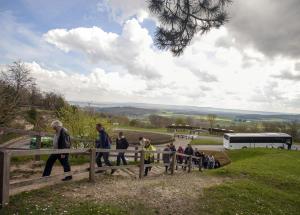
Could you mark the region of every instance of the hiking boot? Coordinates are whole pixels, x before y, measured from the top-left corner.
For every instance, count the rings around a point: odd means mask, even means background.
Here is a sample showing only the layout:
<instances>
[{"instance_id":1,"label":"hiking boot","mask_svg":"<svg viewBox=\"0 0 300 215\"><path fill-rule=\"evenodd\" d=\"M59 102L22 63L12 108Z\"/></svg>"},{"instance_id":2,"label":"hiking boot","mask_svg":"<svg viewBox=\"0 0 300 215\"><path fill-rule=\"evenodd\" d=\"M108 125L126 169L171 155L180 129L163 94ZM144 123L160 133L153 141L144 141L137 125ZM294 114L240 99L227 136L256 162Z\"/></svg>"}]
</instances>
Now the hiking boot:
<instances>
[{"instance_id":1,"label":"hiking boot","mask_svg":"<svg viewBox=\"0 0 300 215\"><path fill-rule=\"evenodd\" d=\"M68 176L63 179L61 180L63 181L67 181L72 180L72 176Z\"/></svg>"}]
</instances>

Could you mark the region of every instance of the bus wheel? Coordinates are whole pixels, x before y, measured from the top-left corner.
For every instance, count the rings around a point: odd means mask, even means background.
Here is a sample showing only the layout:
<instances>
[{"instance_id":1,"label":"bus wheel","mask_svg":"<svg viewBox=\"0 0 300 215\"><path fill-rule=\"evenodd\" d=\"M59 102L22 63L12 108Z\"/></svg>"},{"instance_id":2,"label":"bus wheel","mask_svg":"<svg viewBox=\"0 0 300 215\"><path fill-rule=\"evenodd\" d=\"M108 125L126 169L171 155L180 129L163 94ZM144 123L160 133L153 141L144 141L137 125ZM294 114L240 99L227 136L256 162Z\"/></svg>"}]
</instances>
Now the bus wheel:
<instances>
[{"instance_id":1,"label":"bus wheel","mask_svg":"<svg viewBox=\"0 0 300 215\"><path fill-rule=\"evenodd\" d=\"M247 146L243 146L242 149L247 149Z\"/></svg>"},{"instance_id":2,"label":"bus wheel","mask_svg":"<svg viewBox=\"0 0 300 215\"><path fill-rule=\"evenodd\" d=\"M285 149L281 146L279 146L278 149Z\"/></svg>"}]
</instances>

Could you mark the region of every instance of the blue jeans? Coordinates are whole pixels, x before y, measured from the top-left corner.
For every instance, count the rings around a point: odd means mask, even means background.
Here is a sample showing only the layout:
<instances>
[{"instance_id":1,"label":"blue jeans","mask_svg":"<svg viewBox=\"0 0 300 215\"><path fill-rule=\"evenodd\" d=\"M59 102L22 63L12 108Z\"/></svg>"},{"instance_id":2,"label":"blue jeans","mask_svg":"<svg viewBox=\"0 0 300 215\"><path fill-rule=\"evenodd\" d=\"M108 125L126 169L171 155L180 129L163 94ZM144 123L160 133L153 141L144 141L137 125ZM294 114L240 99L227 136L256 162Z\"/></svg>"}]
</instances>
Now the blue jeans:
<instances>
[{"instance_id":1,"label":"blue jeans","mask_svg":"<svg viewBox=\"0 0 300 215\"><path fill-rule=\"evenodd\" d=\"M111 162L109 160L109 152L99 152L98 154L97 152L96 161L98 167L102 167L102 163L101 159L103 156L104 163L108 166L112 166Z\"/></svg>"},{"instance_id":2,"label":"blue jeans","mask_svg":"<svg viewBox=\"0 0 300 215\"><path fill-rule=\"evenodd\" d=\"M117 156L117 166L119 166L122 159L123 165L127 165L127 162L125 158L125 153L124 152L120 152Z\"/></svg>"}]
</instances>

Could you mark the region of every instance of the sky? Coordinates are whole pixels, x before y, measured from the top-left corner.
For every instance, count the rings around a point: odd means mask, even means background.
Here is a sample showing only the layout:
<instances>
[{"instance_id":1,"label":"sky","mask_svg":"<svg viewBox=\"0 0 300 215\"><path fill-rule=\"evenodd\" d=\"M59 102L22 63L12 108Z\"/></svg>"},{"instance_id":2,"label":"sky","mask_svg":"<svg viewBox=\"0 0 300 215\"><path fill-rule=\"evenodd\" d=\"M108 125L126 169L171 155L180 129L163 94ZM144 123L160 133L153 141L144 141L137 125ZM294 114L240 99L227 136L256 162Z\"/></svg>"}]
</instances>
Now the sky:
<instances>
[{"instance_id":1,"label":"sky","mask_svg":"<svg viewBox=\"0 0 300 215\"><path fill-rule=\"evenodd\" d=\"M45 92L52 91L62 94L68 101L103 102L130 102L194 106L295 113L300 113L300 0L254 0L248 1L236 0L227 8L231 20L220 28L215 29L204 35L196 35L181 57L175 57L168 51L159 50L154 46L153 35L158 24L156 17L148 13L146 0L57 0L47 1L25 0L0 0L0 63L2 67L17 60L22 60L31 71L39 87Z\"/></svg>"}]
</instances>

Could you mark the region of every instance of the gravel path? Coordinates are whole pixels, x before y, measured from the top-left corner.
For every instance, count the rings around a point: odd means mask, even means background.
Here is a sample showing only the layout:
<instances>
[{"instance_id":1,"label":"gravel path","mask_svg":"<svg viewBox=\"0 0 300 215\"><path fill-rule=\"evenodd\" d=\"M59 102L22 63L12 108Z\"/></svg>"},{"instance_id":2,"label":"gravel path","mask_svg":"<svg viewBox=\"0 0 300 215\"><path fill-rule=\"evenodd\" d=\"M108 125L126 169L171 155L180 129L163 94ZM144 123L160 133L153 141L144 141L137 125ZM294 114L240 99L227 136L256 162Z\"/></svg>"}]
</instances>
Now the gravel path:
<instances>
[{"instance_id":1,"label":"gravel path","mask_svg":"<svg viewBox=\"0 0 300 215\"><path fill-rule=\"evenodd\" d=\"M128 209L133 207L133 204L141 204L147 207L155 210L157 214L193 214L192 209L196 206L195 203L200 199L204 188L218 185L229 179L222 178L202 176L197 172L193 172L189 174L185 173L178 173L174 176L168 175L162 175L159 177L148 177L141 180L134 180L126 178L110 176L101 176L96 179L96 183L83 183L76 185L72 185L67 189L70 190L63 195L72 198L90 200L102 203L113 203Z\"/></svg>"}]
</instances>

